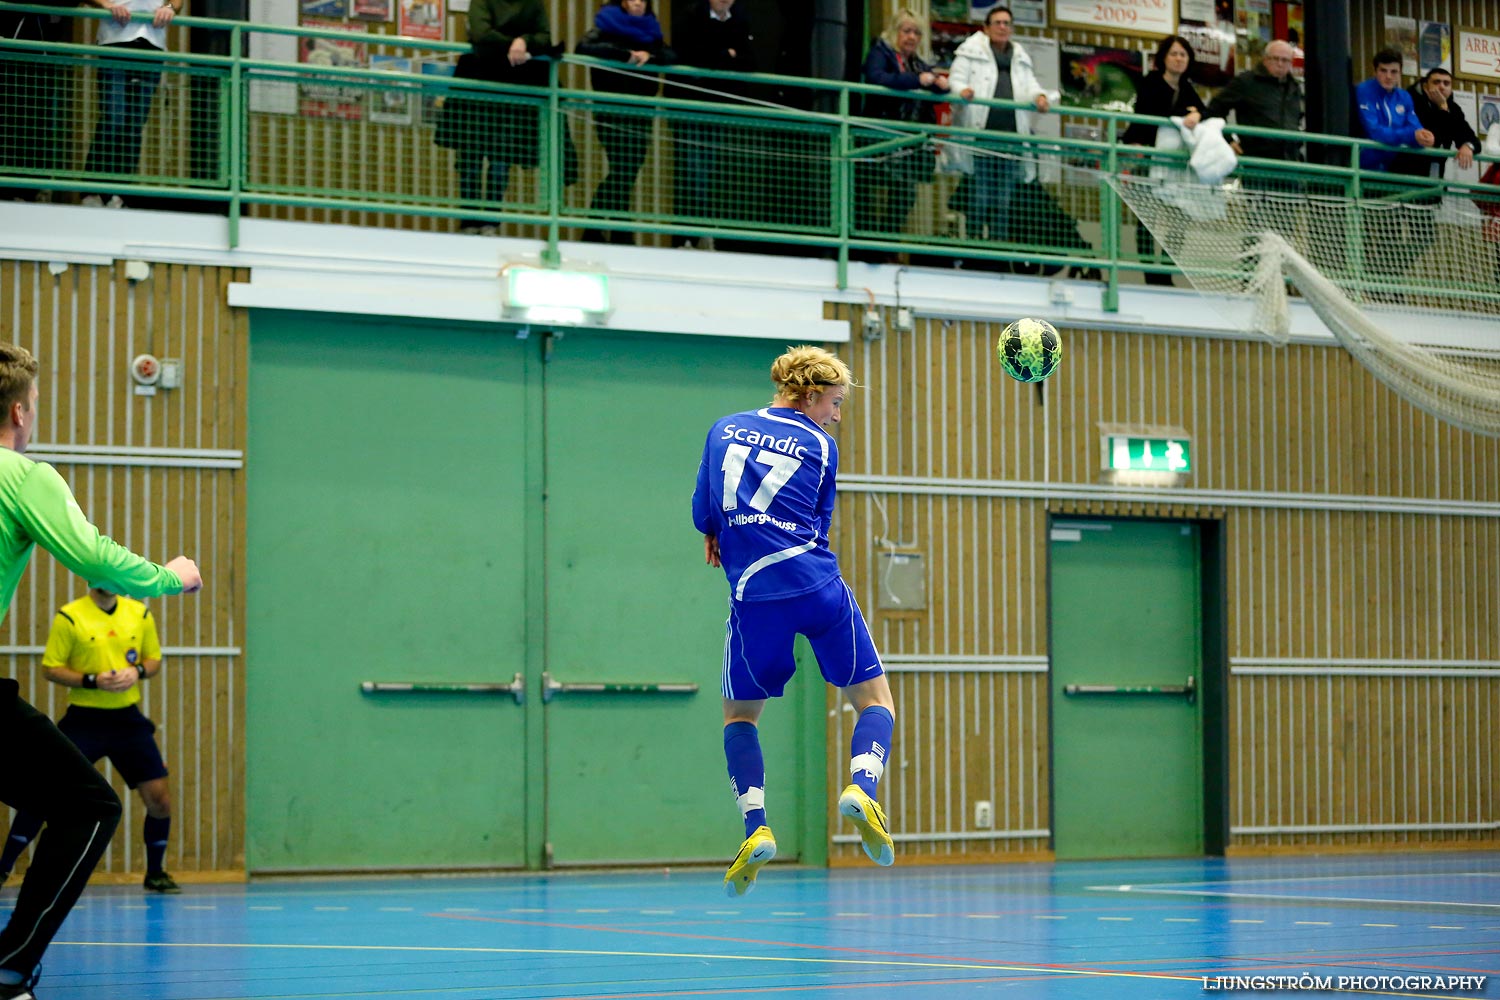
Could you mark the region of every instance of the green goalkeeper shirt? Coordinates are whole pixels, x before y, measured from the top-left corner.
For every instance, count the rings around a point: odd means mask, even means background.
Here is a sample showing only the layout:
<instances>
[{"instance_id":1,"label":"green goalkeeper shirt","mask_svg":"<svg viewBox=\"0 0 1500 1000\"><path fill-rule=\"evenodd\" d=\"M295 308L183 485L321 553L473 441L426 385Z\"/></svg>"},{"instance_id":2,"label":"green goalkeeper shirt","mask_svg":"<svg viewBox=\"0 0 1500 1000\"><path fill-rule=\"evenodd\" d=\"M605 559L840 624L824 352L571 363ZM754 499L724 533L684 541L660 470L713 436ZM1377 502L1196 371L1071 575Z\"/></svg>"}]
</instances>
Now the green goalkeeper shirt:
<instances>
[{"instance_id":1,"label":"green goalkeeper shirt","mask_svg":"<svg viewBox=\"0 0 1500 1000\"><path fill-rule=\"evenodd\" d=\"M51 465L34 461L8 448L0 447L0 622L4 619L35 546L40 545L68 569L93 585L108 586L113 592L132 597L150 597L181 592L183 583L174 572L131 552L100 532L81 511L66 482Z\"/></svg>"}]
</instances>

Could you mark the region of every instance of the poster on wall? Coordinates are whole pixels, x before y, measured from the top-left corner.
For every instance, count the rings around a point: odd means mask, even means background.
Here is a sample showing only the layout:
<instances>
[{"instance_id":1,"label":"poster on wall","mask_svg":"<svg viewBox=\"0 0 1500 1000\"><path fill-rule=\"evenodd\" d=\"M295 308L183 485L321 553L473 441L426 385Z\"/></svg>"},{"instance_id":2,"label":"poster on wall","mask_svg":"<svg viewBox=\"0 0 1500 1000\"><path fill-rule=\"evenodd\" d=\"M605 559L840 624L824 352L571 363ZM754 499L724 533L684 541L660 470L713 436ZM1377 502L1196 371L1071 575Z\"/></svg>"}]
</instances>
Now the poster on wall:
<instances>
[{"instance_id":1,"label":"poster on wall","mask_svg":"<svg viewBox=\"0 0 1500 1000\"><path fill-rule=\"evenodd\" d=\"M1010 6L1015 27L1019 29L1030 28L1046 28L1048 24L1046 9L1046 0L1011 0ZM976 4L977 20L982 20L989 8L979 9Z\"/></svg>"},{"instance_id":2,"label":"poster on wall","mask_svg":"<svg viewBox=\"0 0 1500 1000\"><path fill-rule=\"evenodd\" d=\"M1476 117L1478 124L1475 130L1486 135L1500 124L1500 96L1484 95L1479 98L1479 103Z\"/></svg>"},{"instance_id":3,"label":"poster on wall","mask_svg":"<svg viewBox=\"0 0 1500 1000\"><path fill-rule=\"evenodd\" d=\"M1286 0L1276 0L1273 15L1272 39L1285 41L1293 46L1293 62L1292 73L1295 79L1302 81L1305 75L1305 50L1301 42L1304 37L1304 12L1302 4L1290 2Z\"/></svg>"},{"instance_id":4,"label":"poster on wall","mask_svg":"<svg viewBox=\"0 0 1500 1000\"><path fill-rule=\"evenodd\" d=\"M1500 80L1500 32L1464 27L1460 27L1456 58L1455 75L1477 80Z\"/></svg>"},{"instance_id":5,"label":"poster on wall","mask_svg":"<svg viewBox=\"0 0 1500 1000\"><path fill-rule=\"evenodd\" d=\"M249 81L249 109L255 112L294 115L298 112L298 95L296 82L266 79L257 72ZM251 59L288 63L298 62L297 36L254 31L249 37L249 54ZM250 0L248 14L250 22L259 25L296 27L298 19L298 0Z\"/></svg>"},{"instance_id":6,"label":"poster on wall","mask_svg":"<svg viewBox=\"0 0 1500 1000\"><path fill-rule=\"evenodd\" d=\"M1479 125L1479 100L1475 91L1455 89L1452 93L1451 100L1452 104L1460 110L1469 124L1482 134L1482 130Z\"/></svg>"},{"instance_id":7,"label":"poster on wall","mask_svg":"<svg viewBox=\"0 0 1500 1000\"><path fill-rule=\"evenodd\" d=\"M966 22L933 21L930 26L930 40L935 66L951 67L956 49L965 40L979 30L974 24Z\"/></svg>"},{"instance_id":8,"label":"poster on wall","mask_svg":"<svg viewBox=\"0 0 1500 1000\"><path fill-rule=\"evenodd\" d=\"M299 110L302 116L357 121L364 119L367 91L364 87L332 79L316 80L305 78L299 87ZM346 31L359 37L347 39L299 38L299 62L309 66L332 69L363 68L367 65L368 49L365 39L366 26L362 24L304 22L304 26Z\"/></svg>"},{"instance_id":9,"label":"poster on wall","mask_svg":"<svg viewBox=\"0 0 1500 1000\"><path fill-rule=\"evenodd\" d=\"M369 91L369 120L374 123L385 124L409 125L413 123L417 92L408 81L395 87ZM375 54L370 57L370 69L394 73L409 74L413 72L413 60L408 57Z\"/></svg>"},{"instance_id":10,"label":"poster on wall","mask_svg":"<svg viewBox=\"0 0 1500 1000\"><path fill-rule=\"evenodd\" d=\"M445 99L447 85L437 85L429 84L424 86L422 93L421 112L423 124L435 125ZM423 60L420 65L421 75L442 78L454 78L457 63L443 59Z\"/></svg>"},{"instance_id":11,"label":"poster on wall","mask_svg":"<svg viewBox=\"0 0 1500 1000\"><path fill-rule=\"evenodd\" d=\"M1419 73L1424 76L1429 70L1440 68L1452 72L1452 42L1450 25L1443 22L1421 21L1419 31Z\"/></svg>"},{"instance_id":12,"label":"poster on wall","mask_svg":"<svg viewBox=\"0 0 1500 1000\"><path fill-rule=\"evenodd\" d=\"M347 16L348 12L347 0L300 0L300 7L303 17L313 17L339 19Z\"/></svg>"},{"instance_id":13,"label":"poster on wall","mask_svg":"<svg viewBox=\"0 0 1500 1000\"><path fill-rule=\"evenodd\" d=\"M1053 0L1053 20L1059 26L1068 25L1118 33L1139 34L1157 38L1176 33L1176 0Z\"/></svg>"},{"instance_id":14,"label":"poster on wall","mask_svg":"<svg viewBox=\"0 0 1500 1000\"><path fill-rule=\"evenodd\" d=\"M394 16L394 0L352 0L353 6L353 16L360 19L376 21L391 21Z\"/></svg>"},{"instance_id":15,"label":"poster on wall","mask_svg":"<svg viewBox=\"0 0 1500 1000\"><path fill-rule=\"evenodd\" d=\"M1418 48L1417 23L1415 18L1391 15L1384 15L1384 46L1401 52L1403 56L1402 74L1416 76L1418 71Z\"/></svg>"},{"instance_id":16,"label":"poster on wall","mask_svg":"<svg viewBox=\"0 0 1500 1000\"><path fill-rule=\"evenodd\" d=\"M1179 10L1180 20L1201 23L1208 23L1215 20L1215 5L1214 0L1180 0Z\"/></svg>"},{"instance_id":17,"label":"poster on wall","mask_svg":"<svg viewBox=\"0 0 1500 1000\"><path fill-rule=\"evenodd\" d=\"M1120 112L1133 111L1137 83L1144 72L1144 54L1139 51L1076 43L1064 43L1060 49L1061 80L1064 104L1071 107L1092 108Z\"/></svg>"},{"instance_id":18,"label":"poster on wall","mask_svg":"<svg viewBox=\"0 0 1500 1000\"><path fill-rule=\"evenodd\" d=\"M434 40L443 39L445 17L444 0L399 0L399 16L398 33L404 36Z\"/></svg>"},{"instance_id":19,"label":"poster on wall","mask_svg":"<svg viewBox=\"0 0 1500 1000\"><path fill-rule=\"evenodd\" d=\"M1194 84L1214 88L1226 86L1235 75L1235 55L1236 39L1232 22L1213 22L1203 25L1183 24L1178 31L1193 47L1194 61L1189 77Z\"/></svg>"}]
</instances>

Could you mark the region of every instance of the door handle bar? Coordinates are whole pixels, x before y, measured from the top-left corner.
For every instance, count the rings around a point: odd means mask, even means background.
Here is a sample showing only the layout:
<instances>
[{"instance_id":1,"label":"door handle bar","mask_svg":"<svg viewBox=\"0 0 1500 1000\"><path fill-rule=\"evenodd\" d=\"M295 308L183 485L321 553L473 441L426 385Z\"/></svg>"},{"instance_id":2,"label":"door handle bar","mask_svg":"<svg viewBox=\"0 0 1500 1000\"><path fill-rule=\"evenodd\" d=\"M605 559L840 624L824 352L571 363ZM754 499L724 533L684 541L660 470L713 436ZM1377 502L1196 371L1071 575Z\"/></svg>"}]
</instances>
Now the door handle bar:
<instances>
[{"instance_id":1,"label":"door handle bar","mask_svg":"<svg viewBox=\"0 0 1500 1000\"><path fill-rule=\"evenodd\" d=\"M1196 685L1195 676L1189 675L1184 685L1151 685L1129 686L1071 684L1064 686L1064 693L1071 696L1091 695L1160 696L1184 697L1189 704L1194 703L1196 696Z\"/></svg>"},{"instance_id":2,"label":"door handle bar","mask_svg":"<svg viewBox=\"0 0 1500 1000\"><path fill-rule=\"evenodd\" d=\"M569 693L617 694L696 694L700 686L695 683L628 683L606 682L559 682L548 672L543 672L543 702L551 702L556 694Z\"/></svg>"},{"instance_id":3,"label":"door handle bar","mask_svg":"<svg viewBox=\"0 0 1500 1000\"><path fill-rule=\"evenodd\" d=\"M516 704L524 704L525 684L521 673L517 672L509 684L487 682L402 682L368 681L360 683L361 690L366 693L456 693L507 694L513 696Z\"/></svg>"}]
</instances>

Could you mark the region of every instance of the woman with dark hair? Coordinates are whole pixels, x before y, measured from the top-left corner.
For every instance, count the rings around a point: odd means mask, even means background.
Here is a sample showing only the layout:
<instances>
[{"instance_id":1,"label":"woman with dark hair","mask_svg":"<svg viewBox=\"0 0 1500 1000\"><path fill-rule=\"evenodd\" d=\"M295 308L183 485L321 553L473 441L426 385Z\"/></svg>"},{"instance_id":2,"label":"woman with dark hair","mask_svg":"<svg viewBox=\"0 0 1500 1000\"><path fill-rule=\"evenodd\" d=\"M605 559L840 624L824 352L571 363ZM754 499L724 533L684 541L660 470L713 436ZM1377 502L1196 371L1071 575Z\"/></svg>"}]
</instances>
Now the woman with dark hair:
<instances>
[{"instance_id":1,"label":"woman with dark hair","mask_svg":"<svg viewBox=\"0 0 1500 1000\"><path fill-rule=\"evenodd\" d=\"M1187 128L1193 128L1201 118L1205 105L1188 78L1195 58L1191 45L1182 36L1172 35L1162 40L1152 58L1153 69L1138 84L1134 110L1137 114L1166 117L1181 116ZM1136 122L1129 126L1122 139L1124 143L1154 147L1157 143L1158 125ZM1155 257L1156 246L1149 230L1138 222L1136 236L1137 253L1143 258ZM1171 274L1147 273L1144 278L1148 284L1171 286Z\"/></svg>"},{"instance_id":2,"label":"woman with dark hair","mask_svg":"<svg viewBox=\"0 0 1500 1000\"><path fill-rule=\"evenodd\" d=\"M638 72L648 63L671 64L676 58L666 46L660 24L652 11L651 0L611 0L595 15L595 23L575 47L578 54L627 64L625 71L591 69L591 82L594 90L650 98L656 97L660 84L659 78ZM648 108L628 109L613 103L593 112L596 135L606 154L607 170L590 203L590 214L624 215L629 213L634 185L646 158L655 119ZM618 231L610 234L610 242L633 243L632 234ZM585 239L603 242L603 234L591 229L584 234Z\"/></svg>"}]
</instances>

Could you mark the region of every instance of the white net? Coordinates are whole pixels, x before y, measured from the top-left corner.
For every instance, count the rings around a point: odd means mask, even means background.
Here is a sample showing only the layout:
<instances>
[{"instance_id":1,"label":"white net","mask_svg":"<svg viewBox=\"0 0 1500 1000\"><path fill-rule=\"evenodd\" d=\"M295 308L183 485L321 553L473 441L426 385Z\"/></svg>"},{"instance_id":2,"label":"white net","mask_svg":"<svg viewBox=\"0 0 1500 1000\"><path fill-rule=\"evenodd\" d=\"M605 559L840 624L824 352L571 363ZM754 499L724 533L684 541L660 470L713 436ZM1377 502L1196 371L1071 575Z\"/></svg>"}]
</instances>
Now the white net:
<instances>
[{"instance_id":1,"label":"white net","mask_svg":"<svg viewBox=\"0 0 1500 1000\"><path fill-rule=\"evenodd\" d=\"M1346 349L1398 395L1436 417L1481 434L1500 437L1500 326L1490 342L1467 351L1421 343L1421 337L1395 337L1391 327L1411 328L1413 314L1432 318L1423 329L1440 330L1445 316L1463 315L1471 320L1500 319L1500 218L1500 190L1495 202L1392 183L1390 190L1358 199L1312 191L1294 180L1248 177L1222 185L1204 185L1184 171L1156 165L1146 174L1111 177L1110 183L1163 250L1196 288L1239 304L1233 315L1243 328L1283 345L1290 334L1289 286L1307 302ZM1151 248L1144 237L1136 244L1144 256Z\"/></svg>"}]
</instances>

